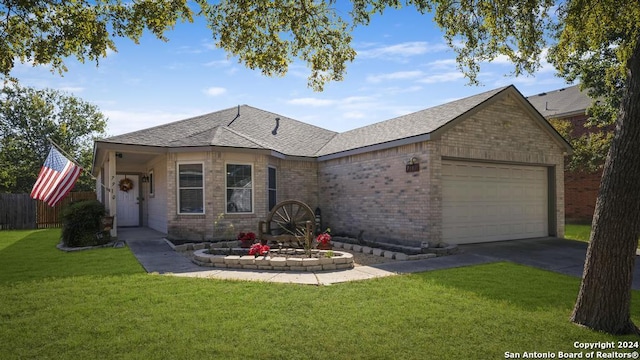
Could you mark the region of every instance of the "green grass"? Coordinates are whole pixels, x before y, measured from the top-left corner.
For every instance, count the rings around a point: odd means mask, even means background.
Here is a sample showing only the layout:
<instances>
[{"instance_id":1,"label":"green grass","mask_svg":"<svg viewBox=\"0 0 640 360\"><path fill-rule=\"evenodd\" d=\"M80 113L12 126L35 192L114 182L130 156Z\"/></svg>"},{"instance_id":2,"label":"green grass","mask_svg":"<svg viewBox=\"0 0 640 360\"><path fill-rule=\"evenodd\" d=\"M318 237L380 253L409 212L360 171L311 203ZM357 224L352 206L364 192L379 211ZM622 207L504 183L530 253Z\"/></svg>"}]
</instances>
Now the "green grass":
<instances>
[{"instance_id":1,"label":"green grass","mask_svg":"<svg viewBox=\"0 0 640 360\"><path fill-rule=\"evenodd\" d=\"M591 226L587 224L588 225L582 224L565 224L565 239L571 239L585 242L589 242L590 240ZM640 240L638 244L638 249L640 249Z\"/></svg>"},{"instance_id":2,"label":"green grass","mask_svg":"<svg viewBox=\"0 0 640 360\"><path fill-rule=\"evenodd\" d=\"M587 224L565 224L565 238L570 239L578 240L588 242L590 238L591 226Z\"/></svg>"},{"instance_id":3,"label":"green grass","mask_svg":"<svg viewBox=\"0 0 640 360\"><path fill-rule=\"evenodd\" d=\"M505 352L575 351L572 343L632 339L597 333L571 324L568 320L579 285L579 279L509 263L499 263L318 287L303 285L193 279L145 274L128 249L99 249L74 253L64 253L55 249L59 231L32 231L0 232L0 353L3 359L394 359L505 359ZM639 293L633 292L632 318L640 323Z\"/></svg>"}]
</instances>

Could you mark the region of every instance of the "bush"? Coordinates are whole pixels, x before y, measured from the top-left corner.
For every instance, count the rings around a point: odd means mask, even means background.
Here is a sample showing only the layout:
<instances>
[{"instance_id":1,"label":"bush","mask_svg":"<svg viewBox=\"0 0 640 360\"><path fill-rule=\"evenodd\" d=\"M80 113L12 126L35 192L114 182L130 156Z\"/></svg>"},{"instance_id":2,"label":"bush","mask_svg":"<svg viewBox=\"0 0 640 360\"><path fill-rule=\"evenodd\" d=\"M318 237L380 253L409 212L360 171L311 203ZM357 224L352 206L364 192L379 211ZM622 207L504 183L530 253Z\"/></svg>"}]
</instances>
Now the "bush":
<instances>
[{"instance_id":1,"label":"bush","mask_svg":"<svg viewBox=\"0 0 640 360\"><path fill-rule=\"evenodd\" d=\"M104 236L99 239L96 234L102 232L102 227L101 220L105 213L105 209L102 203L96 200L83 200L71 204L65 207L62 212L61 216L63 224L62 235L62 240L65 246L72 247L94 246L103 244L109 241L108 236Z\"/></svg>"}]
</instances>

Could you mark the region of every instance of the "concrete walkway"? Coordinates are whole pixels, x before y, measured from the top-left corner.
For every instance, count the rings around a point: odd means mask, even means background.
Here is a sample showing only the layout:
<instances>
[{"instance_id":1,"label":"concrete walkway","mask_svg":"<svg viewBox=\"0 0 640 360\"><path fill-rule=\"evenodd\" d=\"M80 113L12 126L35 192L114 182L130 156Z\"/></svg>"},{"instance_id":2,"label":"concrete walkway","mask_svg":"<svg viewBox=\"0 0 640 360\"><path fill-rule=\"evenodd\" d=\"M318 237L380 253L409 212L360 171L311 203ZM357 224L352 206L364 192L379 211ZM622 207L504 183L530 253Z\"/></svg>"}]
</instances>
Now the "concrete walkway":
<instances>
[{"instance_id":1,"label":"concrete walkway","mask_svg":"<svg viewBox=\"0 0 640 360\"><path fill-rule=\"evenodd\" d=\"M460 245L460 254L422 260L389 262L371 266L358 266L348 270L313 272L294 272L260 271L232 269L211 269L198 266L182 255L174 251L164 239L165 234L146 228L118 228L119 240L124 240L147 272L178 276L223 279L267 281L272 282L322 285L387 276L452 268L502 261L508 261L581 278L586 252L587 244L583 242L554 238L530 239L466 245ZM632 289L640 289L640 266L636 264Z\"/></svg>"},{"instance_id":2,"label":"concrete walkway","mask_svg":"<svg viewBox=\"0 0 640 360\"><path fill-rule=\"evenodd\" d=\"M312 272L292 272L264 271L233 269L213 269L201 267L193 263L184 256L174 251L164 239L165 234L146 228L118 228L118 239L126 242L135 256L147 272L178 276L223 279L264 281L271 282L309 284L314 285L327 285L350 281L363 280L406 273L410 273L472 265L497 261L495 259L481 255L467 253L453 256L411 261L399 261L370 266L358 266L347 270Z\"/></svg>"}]
</instances>

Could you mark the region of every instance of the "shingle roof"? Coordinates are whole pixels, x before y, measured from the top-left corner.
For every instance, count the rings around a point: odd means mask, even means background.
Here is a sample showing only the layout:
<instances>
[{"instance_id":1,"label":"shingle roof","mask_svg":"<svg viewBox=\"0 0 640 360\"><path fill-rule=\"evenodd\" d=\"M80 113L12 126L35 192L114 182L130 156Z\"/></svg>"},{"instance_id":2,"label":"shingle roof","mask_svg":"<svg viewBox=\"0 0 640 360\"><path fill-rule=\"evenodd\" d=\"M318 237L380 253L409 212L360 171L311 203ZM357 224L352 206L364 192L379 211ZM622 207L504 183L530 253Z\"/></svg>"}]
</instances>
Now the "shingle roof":
<instances>
[{"instance_id":1,"label":"shingle roof","mask_svg":"<svg viewBox=\"0 0 640 360\"><path fill-rule=\"evenodd\" d=\"M477 106L508 87L503 87L465 98L402 116L338 134L317 153L318 156L326 155L393 141L431 133Z\"/></svg>"},{"instance_id":2,"label":"shingle roof","mask_svg":"<svg viewBox=\"0 0 640 360\"><path fill-rule=\"evenodd\" d=\"M586 93L580 91L579 85L575 85L570 87L550 91L527 97L527 99L545 118L556 117L560 117L579 113L584 114L585 110L591 105L592 99Z\"/></svg>"},{"instance_id":3,"label":"shingle roof","mask_svg":"<svg viewBox=\"0 0 640 360\"><path fill-rule=\"evenodd\" d=\"M237 107L231 108L175 122L104 139L100 142L176 148L181 147L216 146L273 150L287 155L298 156L312 156L337 133L246 105Z\"/></svg>"},{"instance_id":4,"label":"shingle roof","mask_svg":"<svg viewBox=\"0 0 640 360\"><path fill-rule=\"evenodd\" d=\"M245 105L227 109L175 122L104 139L98 142L173 148L211 146L271 150L290 156L319 157L412 138L427 134L432 134L506 89L512 88L517 92L512 85L492 90L472 96L342 133L337 133L266 111Z\"/></svg>"}]
</instances>

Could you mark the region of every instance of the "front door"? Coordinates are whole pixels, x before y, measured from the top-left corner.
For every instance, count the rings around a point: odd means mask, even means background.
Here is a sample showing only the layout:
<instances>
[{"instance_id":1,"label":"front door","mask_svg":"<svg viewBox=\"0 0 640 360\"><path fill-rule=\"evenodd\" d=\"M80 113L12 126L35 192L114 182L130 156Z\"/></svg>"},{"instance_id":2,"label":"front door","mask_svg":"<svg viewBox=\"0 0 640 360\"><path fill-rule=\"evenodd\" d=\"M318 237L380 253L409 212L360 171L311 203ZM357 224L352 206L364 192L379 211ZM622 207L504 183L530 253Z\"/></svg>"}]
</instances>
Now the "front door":
<instances>
[{"instance_id":1,"label":"front door","mask_svg":"<svg viewBox=\"0 0 640 360\"><path fill-rule=\"evenodd\" d=\"M134 227L140 225L139 184L139 175L116 175L116 185L115 190L117 193L117 213L116 211L117 226L122 227ZM121 190L121 181L126 178L132 181L133 187L127 191Z\"/></svg>"}]
</instances>

